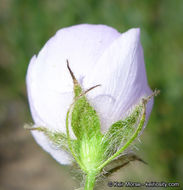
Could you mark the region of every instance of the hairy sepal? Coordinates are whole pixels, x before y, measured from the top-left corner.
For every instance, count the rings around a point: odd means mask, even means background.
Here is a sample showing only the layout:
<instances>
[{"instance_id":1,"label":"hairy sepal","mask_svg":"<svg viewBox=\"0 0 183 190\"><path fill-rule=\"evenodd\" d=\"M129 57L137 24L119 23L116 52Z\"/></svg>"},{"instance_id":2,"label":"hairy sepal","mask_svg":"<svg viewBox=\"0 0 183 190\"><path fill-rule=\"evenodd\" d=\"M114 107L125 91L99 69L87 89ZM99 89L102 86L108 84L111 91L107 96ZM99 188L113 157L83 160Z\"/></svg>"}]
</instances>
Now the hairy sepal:
<instances>
[{"instance_id":1,"label":"hairy sepal","mask_svg":"<svg viewBox=\"0 0 183 190\"><path fill-rule=\"evenodd\" d=\"M151 95L141 99L141 101L139 105L137 106L136 107L133 113L128 117L124 120L129 120L132 125L130 123L129 127L132 128L135 122L136 125L135 130L134 132L130 132L130 130L125 129L123 125L122 124L121 128L119 126L121 125L112 125L112 126L107 134L112 135L110 131L112 131L113 127L117 130L119 127L120 129L124 130L122 134L124 134L126 135L124 139L125 143L121 146L117 147L117 149L114 149L114 151L113 155L108 154L108 150L110 150L110 152L112 152L111 148L111 144L108 143L112 143L113 147L116 145L109 139L108 141L104 136L103 146L104 144L104 149L106 149L105 153L106 155L105 157L107 158L105 162L97 169L101 170L103 168L113 160L122 154L131 144L138 136L142 129L145 123L146 117L146 106L148 102L153 96L157 96L159 94L159 90L155 90ZM140 117L138 117L138 116L140 112ZM121 137L122 139L123 141L123 137ZM128 135L129 133L129 137Z\"/></svg>"},{"instance_id":2,"label":"hairy sepal","mask_svg":"<svg viewBox=\"0 0 183 190\"><path fill-rule=\"evenodd\" d=\"M100 136L100 121L98 116L96 112L92 106L91 107L85 96L80 97L75 103L72 113L71 120L71 125L75 135L77 138L78 139L86 138L91 139L93 136L98 135Z\"/></svg>"},{"instance_id":3,"label":"hairy sepal","mask_svg":"<svg viewBox=\"0 0 183 190\"><path fill-rule=\"evenodd\" d=\"M68 142L67 136L63 133L59 131L49 130L48 128L41 126L32 126L27 124L23 127L26 129L33 131L38 131L44 133L44 134L55 147L63 149L67 151L68 152L70 152L69 149L67 141ZM73 140L70 142L74 145L75 144L74 140Z\"/></svg>"},{"instance_id":4,"label":"hairy sepal","mask_svg":"<svg viewBox=\"0 0 183 190\"><path fill-rule=\"evenodd\" d=\"M99 145L101 144L102 135L100 131L100 121L98 116L96 112L92 106L89 103L85 95L80 96L82 97L77 96L75 101L73 111L72 109L71 121L72 131L73 129L75 135L77 138L75 145L75 152L80 161L83 165L85 169L87 172L94 169L98 167L98 165L102 162L103 158L103 151Z\"/></svg>"},{"instance_id":5,"label":"hairy sepal","mask_svg":"<svg viewBox=\"0 0 183 190\"><path fill-rule=\"evenodd\" d=\"M142 103L139 103L134 109L129 116L127 116L124 120L120 120L114 123L105 134L102 140L103 146L104 150L105 148L105 153L106 157L108 157L112 155L120 149L131 137L135 131L141 117L143 110L143 108Z\"/></svg>"},{"instance_id":6,"label":"hairy sepal","mask_svg":"<svg viewBox=\"0 0 183 190\"><path fill-rule=\"evenodd\" d=\"M90 104L86 96L86 93L100 85L97 85L85 91L83 90L78 82L75 77L74 74L70 68L68 62L68 68L72 77L74 86L74 100L68 111L68 115L67 119L66 124L67 127L69 122L70 124L71 122L71 127L77 139L73 145L73 146L70 145L71 152L78 163L85 172L88 173L92 170L95 170L103 160L103 151L100 146L101 142L102 136L100 129L100 120L95 110ZM67 128L67 133L69 139L69 132L68 127ZM67 143L70 144L70 142Z\"/></svg>"}]
</instances>

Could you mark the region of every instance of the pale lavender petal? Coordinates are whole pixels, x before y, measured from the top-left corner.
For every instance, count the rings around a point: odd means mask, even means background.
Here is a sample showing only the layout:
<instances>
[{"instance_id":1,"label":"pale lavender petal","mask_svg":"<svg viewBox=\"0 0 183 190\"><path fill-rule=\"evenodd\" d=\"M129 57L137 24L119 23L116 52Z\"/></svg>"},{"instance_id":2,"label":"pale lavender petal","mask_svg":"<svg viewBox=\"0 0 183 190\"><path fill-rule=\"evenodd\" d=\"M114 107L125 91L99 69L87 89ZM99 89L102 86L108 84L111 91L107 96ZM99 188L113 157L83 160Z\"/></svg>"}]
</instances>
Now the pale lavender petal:
<instances>
[{"instance_id":1,"label":"pale lavender petal","mask_svg":"<svg viewBox=\"0 0 183 190\"><path fill-rule=\"evenodd\" d=\"M56 148L48 138L41 132L36 131L32 131L32 135L33 135L36 141L44 150L52 155L59 163L64 164L71 164L72 160L70 156L68 153L60 149ZM33 76L34 78L34 67L36 59L36 56L34 56L31 60L30 62L28 71L27 76L27 89L30 107L31 109L32 117L34 118L34 122L35 122L37 126L45 126L49 128L50 130L53 127L47 126L40 116L38 111L36 109L36 105L34 99L34 98L36 99L37 98L31 95L35 95L31 92L34 91L34 84L32 78Z\"/></svg>"},{"instance_id":2,"label":"pale lavender petal","mask_svg":"<svg viewBox=\"0 0 183 190\"><path fill-rule=\"evenodd\" d=\"M129 110L137 104L142 97L151 94L152 91L150 89L147 82L146 74L144 62L144 57L142 47L140 41L140 29L132 29L122 34L122 35L112 43L110 47L106 50L99 60L97 64L93 69L89 76L84 80L85 87L87 88L97 84L101 84L102 86L95 89L89 93L88 92L88 97L98 113L100 114L102 125L102 130L105 131L115 122L125 117ZM150 113L152 108L153 100L148 103L147 113L148 117Z\"/></svg>"}]
</instances>

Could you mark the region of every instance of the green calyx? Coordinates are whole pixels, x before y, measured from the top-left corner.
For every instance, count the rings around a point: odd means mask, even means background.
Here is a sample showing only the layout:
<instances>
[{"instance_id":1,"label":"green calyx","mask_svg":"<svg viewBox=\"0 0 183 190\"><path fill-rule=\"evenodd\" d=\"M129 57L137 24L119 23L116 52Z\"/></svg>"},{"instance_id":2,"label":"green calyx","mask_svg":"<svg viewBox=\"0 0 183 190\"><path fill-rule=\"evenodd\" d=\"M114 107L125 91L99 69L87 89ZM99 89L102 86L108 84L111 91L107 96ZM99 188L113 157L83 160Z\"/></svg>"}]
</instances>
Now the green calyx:
<instances>
[{"instance_id":1,"label":"green calyx","mask_svg":"<svg viewBox=\"0 0 183 190\"><path fill-rule=\"evenodd\" d=\"M159 91L155 91L151 96L144 97L128 116L124 119L120 120L113 124L105 134L101 134L101 129L99 116L95 110L90 104L86 97L86 93L101 85L97 85L85 91L81 87L69 66L68 60L67 62L67 66L73 80L74 88L74 99L67 113L66 122L66 135L60 132L51 131L45 127L32 127L28 129L40 131L44 133L53 144L62 149L70 153L81 169L86 175L85 190L92 190L94 186L96 177L101 173L103 168L109 164L114 162L114 160L124 160L122 153L136 138L138 136L144 125L146 117L146 106L148 102L151 98L159 93ZM70 125L76 139L71 139L69 129ZM137 157L131 156L132 161L136 159L132 159Z\"/></svg>"}]
</instances>

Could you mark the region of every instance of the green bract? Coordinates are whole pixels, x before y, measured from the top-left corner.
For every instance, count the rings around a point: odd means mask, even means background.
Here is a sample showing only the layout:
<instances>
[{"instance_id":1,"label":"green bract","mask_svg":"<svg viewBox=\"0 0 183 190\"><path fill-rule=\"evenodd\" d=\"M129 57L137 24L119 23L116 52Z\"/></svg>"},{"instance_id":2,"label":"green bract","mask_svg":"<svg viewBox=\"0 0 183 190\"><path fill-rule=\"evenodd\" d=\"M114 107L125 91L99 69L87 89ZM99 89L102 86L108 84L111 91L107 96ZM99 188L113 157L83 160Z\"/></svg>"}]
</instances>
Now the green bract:
<instances>
[{"instance_id":1,"label":"green bract","mask_svg":"<svg viewBox=\"0 0 183 190\"><path fill-rule=\"evenodd\" d=\"M80 167L86 176L86 180L85 189L88 190L93 189L96 177L101 173L103 168L108 164L116 161L116 163L120 163L122 164L117 164L116 169L121 167L125 162L126 157L122 154L125 149L133 142L138 135L144 125L145 120L146 116L146 105L149 99L158 93L156 90L151 96L145 97L136 105L129 115L125 118L114 123L108 130L105 134L101 133L100 123L100 119L96 111L90 104L86 96L87 93L97 87L99 88L101 85L97 85L85 91L81 87L69 66L68 60L67 62L67 66L73 80L74 88L74 99L67 113L66 124L66 128L67 133L66 135L60 132L56 131L51 131L44 127L40 127L30 128L32 130L37 130L44 133L54 145L70 153L73 157L76 162ZM71 139L69 129L72 129L76 138L77 139ZM140 160L139 158L133 155L129 155L130 160ZM113 171L113 169L108 169L109 171Z\"/></svg>"}]
</instances>

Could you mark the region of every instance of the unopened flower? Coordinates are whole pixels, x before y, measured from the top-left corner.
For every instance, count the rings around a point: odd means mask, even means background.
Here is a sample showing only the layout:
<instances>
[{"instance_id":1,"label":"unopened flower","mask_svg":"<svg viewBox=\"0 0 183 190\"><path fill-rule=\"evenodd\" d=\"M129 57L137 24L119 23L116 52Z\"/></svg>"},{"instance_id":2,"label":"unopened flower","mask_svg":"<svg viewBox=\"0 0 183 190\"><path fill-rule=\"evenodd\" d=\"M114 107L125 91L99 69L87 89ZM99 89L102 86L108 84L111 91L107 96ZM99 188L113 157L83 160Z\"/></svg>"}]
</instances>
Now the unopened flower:
<instances>
[{"instance_id":1,"label":"unopened flower","mask_svg":"<svg viewBox=\"0 0 183 190\"><path fill-rule=\"evenodd\" d=\"M140 41L140 29L131 29L122 34L110 27L103 25L93 25L83 24L65 28L60 30L47 42L38 55L32 58L29 65L27 75L27 85L28 97L34 124L32 134L39 145L53 156L56 160L62 164L69 164L75 159L86 173L93 168L98 167L109 160L112 155L119 156L117 153L122 147L131 143L133 134L135 139L146 123L151 111L153 103L153 99L149 100L152 92L148 85L145 70L143 50ZM86 91L95 85L100 85L87 93ZM76 84L74 85L71 74L74 74ZM136 132L137 126L141 122L142 126ZM67 130L66 122L71 120ZM91 158L94 153L95 158ZM76 92L78 86L78 95ZM102 152L99 154L95 151ZM144 113L144 121L142 119Z\"/></svg>"}]
</instances>

